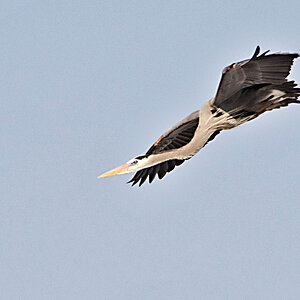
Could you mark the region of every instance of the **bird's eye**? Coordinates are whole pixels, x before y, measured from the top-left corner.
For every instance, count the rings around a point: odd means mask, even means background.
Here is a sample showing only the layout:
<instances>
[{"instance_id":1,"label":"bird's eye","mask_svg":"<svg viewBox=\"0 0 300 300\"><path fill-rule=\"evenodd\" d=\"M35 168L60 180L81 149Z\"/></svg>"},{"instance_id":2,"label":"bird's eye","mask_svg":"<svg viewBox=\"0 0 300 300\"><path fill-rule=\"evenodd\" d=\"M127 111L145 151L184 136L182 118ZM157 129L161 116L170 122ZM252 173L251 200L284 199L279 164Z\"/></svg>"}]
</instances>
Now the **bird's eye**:
<instances>
[{"instance_id":1,"label":"bird's eye","mask_svg":"<svg viewBox=\"0 0 300 300\"><path fill-rule=\"evenodd\" d=\"M134 165L138 163L138 161L136 160L132 162L131 165Z\"/></svg>"}]
</instances>

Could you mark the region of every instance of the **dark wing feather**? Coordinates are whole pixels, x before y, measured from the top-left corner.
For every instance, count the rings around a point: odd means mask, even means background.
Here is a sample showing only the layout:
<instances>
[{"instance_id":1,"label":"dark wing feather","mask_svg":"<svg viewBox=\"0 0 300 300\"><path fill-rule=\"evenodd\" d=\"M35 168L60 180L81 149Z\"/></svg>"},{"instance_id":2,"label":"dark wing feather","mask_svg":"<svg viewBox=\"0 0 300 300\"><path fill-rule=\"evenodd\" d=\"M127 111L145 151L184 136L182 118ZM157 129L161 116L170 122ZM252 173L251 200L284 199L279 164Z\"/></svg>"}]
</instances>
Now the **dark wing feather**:
<instances>
[{"instance_id":1,"label":"dark wing feather","mask_svg":"<svg viewBox=\"0 0 300 300\"><path fill-rule=\"evenodd\" d=\"M223 70L221 79L215 99L214 104L215 105L222 108L222 103L242 89L255 85L268 84L272 84L279 85L287 81L286 78L290 71L294 59L300 55L296 53L288 54L288 53L265 55L268 51L258 56L260 49L258 45L255 52L251 59L232 64Z\"/></svg>"},{"instance_id":2,"label":"dark wing feather","mask_svg":"<svg viewBox=\"0 0 300 300\"><path fill-rule=\"evenodd\" d=\"M132 183L132 186L138 183L139 181L139 186L141 186L146 180L148 176L149 178L149 183L151 183L154 179L157 174L159 179L162 179L166 174L166 173L170 172L177 166L181 165L184 161L184 160L173 159L173 160L166 161L156 165L144 169L137 172L134 176L128 183Z\"/></svg>"},{"instance_id":3,"label":"dark wing feather","mask_svg":"<svg viewBox=\"0 0 300 300\"><path fill-rule=\"evenodd\" d=\"M153 183L152 182L157 174L159 179L161 179L169 172L171 172L177 166L181 165L185 160L190 159L188 158L186 159L172 159L144 169L137 171L133 177L128 183L132 183L132 186L138 183L139 181L139 186L141 186L146 180L148 176L149 179L149 183ZM204 146L209 142L213 140L220 132L222 130L216 130L209 138ZM167 145L163 150L164 151L168 151L166 150L171 149L169 145L174 145L173 141L172 143ZM147 154L150 150L153 151L152 153L157 150L155 143L149 150ZM159 143L165 144L162 138ZM171 136L171 132L170 135L166 135L167 139ZM194 134L194 132L191 137L191 139ZM192 126L189 127L192 128Z\"/></svg>"},{"instance_id":4,"label":"dark wing feather","mask_svg":"<svg viewBox=\"0 0 300 300\"><path fill-rule=\"evenodd\" d=\"M153 181L155 177L158 172L159 168L159 165L154 165L156 166L152 166L152 170L150 170L149 175L149 183L153 183L151 182Z\"/></svg>"},{"instance_id":5,"label":"dark wing feather","mask_svg":"<svg viewBox=\"0 0 300 300\"><path fill-rule=\"evenodd\" d=\"M180 148L184 146L190 142L194 136L194 135L199 123L199 112L195 112L177 124L158 139L151 147L143 157L153 155ZM185 161L182 159L172 159L144 169L137 172L134 176L128 183L132 183L134 185L139 182L139 185L143 185L148 176L150 184L154 179L157 174L160 180L166 175L166 173L170 172L177 166L178 166Z\"/></svg>"},{"instance_id":6,"label":"dark wing feather","mask_svg":"<svg viewBox=\"0 0 300 300\"><path fill-rule=\"evenodd\" d=\"M159 138L157 142L155 142L147 152L146 155L147 156L164 152L170 150L179 148L184 146L190 142L193 137L196 130L199 122L199 118L197 114L197 117L193 119L186 122L184 122L178 126L173 130L168 132L164 135Z\"/></svg>"},{"instance_id":7,"label":"dark wing feather","mask_svg":"<svg viewBox=\"0 0 300 300\"><path fill-rule=\"evenodd\" d=\"M140 180L139 186L140 186L145 182L147 177L149 177L149 183L153 183L152 182L157 174L159 179L162 179L166 174L166 173L170 172L177 166L181 165L185 160L183 159L172 159L144 169L137 172L134 176L128 183L132 183L132 186L139 182ZM222 130L216 130L209 138L204 146L209 142L213 140L220 132Z\"/></svg>"},{"instance_id":8,"label":"dark wing feather","mask_svg":"<svg viewBox=\"0 0 300 300\"><path fill-rule=\"evenodd\" d=\"M139 186L141 186L146 180L148 176L148 172L143 172L143 173L140 180Z\"/></svg>"}]
</instances>

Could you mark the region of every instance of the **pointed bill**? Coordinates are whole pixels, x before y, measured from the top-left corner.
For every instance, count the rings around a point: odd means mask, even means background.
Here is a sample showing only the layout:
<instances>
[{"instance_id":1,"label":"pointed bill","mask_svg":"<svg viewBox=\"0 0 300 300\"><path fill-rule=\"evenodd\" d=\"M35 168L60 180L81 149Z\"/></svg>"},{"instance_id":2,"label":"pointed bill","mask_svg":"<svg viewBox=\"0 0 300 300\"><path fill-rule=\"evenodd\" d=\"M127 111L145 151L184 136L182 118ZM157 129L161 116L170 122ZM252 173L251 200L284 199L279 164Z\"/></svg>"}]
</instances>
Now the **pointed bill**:
<instances>
[{"instance_id":1,"label":"pointed bill","mask_svg":"<svg viewBox=\"0 0 300 300\"><path fill-rule=\"evenodd\" d=\"M105 173L99 176L98 177L98 178L102 178L111 176L115 175L119 174L117 175L128 173L128 170L131 165L130 163L126 163L126 164L120 166Z\"/></svg>"}]
</instances>

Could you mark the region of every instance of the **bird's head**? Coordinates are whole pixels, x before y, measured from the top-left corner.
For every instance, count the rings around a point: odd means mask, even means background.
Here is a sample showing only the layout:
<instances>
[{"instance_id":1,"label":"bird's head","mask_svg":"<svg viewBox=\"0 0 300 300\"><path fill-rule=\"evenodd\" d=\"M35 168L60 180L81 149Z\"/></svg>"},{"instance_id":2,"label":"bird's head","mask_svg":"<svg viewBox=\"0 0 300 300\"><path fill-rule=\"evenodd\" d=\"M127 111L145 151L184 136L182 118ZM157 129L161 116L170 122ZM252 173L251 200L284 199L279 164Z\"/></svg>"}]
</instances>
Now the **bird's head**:
<instances>
[{"instance_id":1,"label":"bird's head","mask_svg":"<svg viewBox=\"0 0 300 300\"><path fill-rule=\"evenodd\" d=\"M102 178L107 177L114 175L118 175L135 172L147 167L148 167L148 159L147 157L143 155L144 156L139 156L134 158L130 160L126 163L99 176L98 178Z\"/></svg>"}]
</instances>

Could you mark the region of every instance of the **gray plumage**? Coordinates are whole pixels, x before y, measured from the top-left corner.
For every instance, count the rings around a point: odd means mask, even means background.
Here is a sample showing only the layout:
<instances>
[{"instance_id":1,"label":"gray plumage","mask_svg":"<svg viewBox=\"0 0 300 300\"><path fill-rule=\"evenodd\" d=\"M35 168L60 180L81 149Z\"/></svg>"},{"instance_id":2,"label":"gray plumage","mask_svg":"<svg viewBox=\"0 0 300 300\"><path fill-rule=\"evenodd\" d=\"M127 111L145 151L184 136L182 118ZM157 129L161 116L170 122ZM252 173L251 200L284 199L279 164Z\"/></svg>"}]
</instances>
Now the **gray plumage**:
<instances>
[{"instance_id":1,"label":"gray plumage","mask_svg":"<svg viewBox=\"0 0 300 300\"><path fill-rule=\"evenodd\" d=\"M300 93L300 89L296 87L295 81L287 81L286 77L288 76L294 59L300 56L296 53L280 53L267 55L268 51L260 55L259 54L261 48L257 47L254 54L251 59L232 64L223 69L222 76L216 95L204 104L200 110L193 113L178 123L160 137L157 142L152 145L145 155L137 157L137 159L147 159L148 167L139 170L129 182L133 185L139 182L139 185L143 184L148 176L150 184L157 174L160 179L164 177L166 173L172 171L174 168L193 156L210 141L222 130L233 128L255 118L266 111L285 106L291 103L300 103L297 99Z\"/></svg>"},{"instance_id":2,"label":"gray plumage","mask_svg":"<svg viewBox=\"0 0 300 300\"><path fill-rule=\"evenodd\" d=\"M292 103L300 103L297 99L300 94L300 90L295 82L287 80L293 61L300 54L294 53L279 53L266 55L269 51L259 55L260 50L258 46L250 59L231 64L223 69L220 83L215 97L209 100L197 111L191 114L162 135L151 147L145 155L139 156L129 161L124 165L98 176L102 178L117 174L137 172L129 182L133 185L137 184L142 185L148 177L151 184L157 174L159 180L177 166L193 156L219 133L223 130L231 129L257 117L266 111L286 106Z\"/></svg>"}]
</instances>

